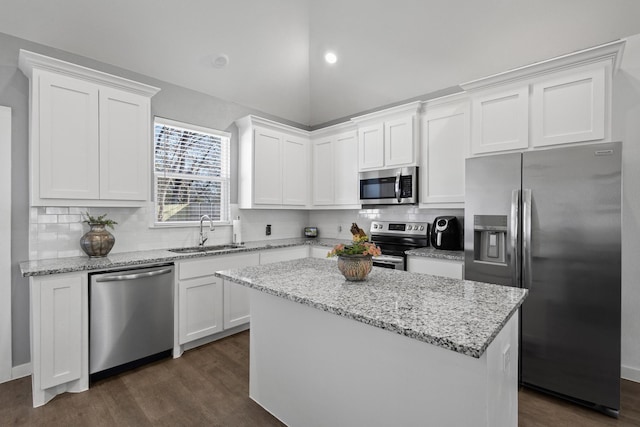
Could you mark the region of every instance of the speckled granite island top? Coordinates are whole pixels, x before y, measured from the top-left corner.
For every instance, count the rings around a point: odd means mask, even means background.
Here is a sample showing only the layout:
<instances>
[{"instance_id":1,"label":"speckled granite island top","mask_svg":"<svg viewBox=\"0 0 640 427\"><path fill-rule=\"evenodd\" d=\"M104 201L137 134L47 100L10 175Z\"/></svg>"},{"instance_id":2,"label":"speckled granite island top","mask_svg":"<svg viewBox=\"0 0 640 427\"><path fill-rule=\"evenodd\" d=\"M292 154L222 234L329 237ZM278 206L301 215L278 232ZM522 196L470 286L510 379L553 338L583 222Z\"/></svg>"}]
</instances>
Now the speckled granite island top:
<instances>
[{"instance_id":1,"label":"speckled granite island top","mask_svg":"<svg viewBox=\"0 0 640 427\"><path fill-rule=\"evenodd\" d=\"M366 282L347 282L338 270L335 263L329 260L308 258L298 260L217 272L217 276L269 294L283 298L451 350L476 358L481 356L506 323L521 305L528 291L523 289L392 270L374 267Z\"/></svg>"}]
</instances>

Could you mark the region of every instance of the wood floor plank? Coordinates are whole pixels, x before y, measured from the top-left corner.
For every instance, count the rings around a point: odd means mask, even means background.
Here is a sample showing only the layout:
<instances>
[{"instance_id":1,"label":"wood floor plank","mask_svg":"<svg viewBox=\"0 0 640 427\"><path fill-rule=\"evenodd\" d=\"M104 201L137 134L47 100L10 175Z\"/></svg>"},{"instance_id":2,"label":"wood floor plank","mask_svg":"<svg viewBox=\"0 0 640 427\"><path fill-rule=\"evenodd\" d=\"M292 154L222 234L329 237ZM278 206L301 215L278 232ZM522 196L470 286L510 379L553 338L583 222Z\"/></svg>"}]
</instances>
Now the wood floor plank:
<instances>
[{"instance_id":1,"label":"wood floor plank","mask_svg":"<svg viewBox=\"0 0 640 427\"><path fill-rule=\"evenodd\" d=\"M93 383L89 391L77 394L69 393L58 396L41 408L32 408L30 377L0 384L0 426L81 426L85 427L138 426L200 426L225 427L284 426L280 422L248 397L249 389L249 331L185 352L179 359L166 359ZM519 427L575 426L586 427L612 426L621 427L640 427L640 384L623 380L621 388L621 410L619 419L614 419L589 409L525 388L519 390Z\"/></svg>"}]
</instances>

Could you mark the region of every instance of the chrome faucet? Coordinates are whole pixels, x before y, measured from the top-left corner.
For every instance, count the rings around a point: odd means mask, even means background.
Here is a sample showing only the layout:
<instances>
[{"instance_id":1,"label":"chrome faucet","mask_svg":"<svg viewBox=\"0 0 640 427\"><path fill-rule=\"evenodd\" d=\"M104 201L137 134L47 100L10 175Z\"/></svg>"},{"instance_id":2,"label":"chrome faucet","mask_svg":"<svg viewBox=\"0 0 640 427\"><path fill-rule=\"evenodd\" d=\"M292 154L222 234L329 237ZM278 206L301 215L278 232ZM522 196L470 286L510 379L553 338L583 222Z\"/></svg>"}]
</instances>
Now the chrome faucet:
<instances>
[{"instance_id":1,"label":"chrome faucet","mask_svg":"<svg viewBox=\"0 0 640 427\"><path fill-rule=\"evenodd\" d=\"M198 246L203 246L204 244L208 239L208 238L204 236L203 227L203 222L204 220L208 220L210 224L210 231L214 231L216 229L214 228L212 219L207 215L203 215L200 219L200 225L199 242Z\"/></svg>"}]
</instances>

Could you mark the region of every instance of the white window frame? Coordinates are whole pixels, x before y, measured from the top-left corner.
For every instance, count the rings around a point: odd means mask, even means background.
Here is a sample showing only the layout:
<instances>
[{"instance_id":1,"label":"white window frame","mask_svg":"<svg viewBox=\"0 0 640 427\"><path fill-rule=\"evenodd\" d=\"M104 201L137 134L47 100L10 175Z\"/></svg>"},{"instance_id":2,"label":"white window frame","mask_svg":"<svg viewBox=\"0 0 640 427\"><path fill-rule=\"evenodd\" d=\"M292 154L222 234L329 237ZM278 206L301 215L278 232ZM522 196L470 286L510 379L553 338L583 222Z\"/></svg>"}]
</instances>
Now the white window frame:
<instances>
[{"instance_id":1,"label":"white window frame","mask_svg":"<svg viewBox=\"0 0 640 427\"><path fill-rule=\"evenodd\" d=\"M217 181L222 183L223 189L220 209L221 217L220 221L213 220L214 225L230 225L230 165L231 149L230 142L231 134L227 132L192 124L155 116L153 126L153 163L152 167L153 173L153 192L154 196L153 205L153 227L190 227L199 226L199 220L189 221L167 221L161 222L157 221L158 199L157 195L158 191L157 177L162 175L162 172L157 171L155 166L156 162L155 154L156 136L155 129L156 125L161 125L214 136L222 139L223 149L226 153L224 161L223 176L219 178L211 177L205 177L209 181ZM198 175L185 174L184 178L197 176Z\"/></svg>"}]
</instances>

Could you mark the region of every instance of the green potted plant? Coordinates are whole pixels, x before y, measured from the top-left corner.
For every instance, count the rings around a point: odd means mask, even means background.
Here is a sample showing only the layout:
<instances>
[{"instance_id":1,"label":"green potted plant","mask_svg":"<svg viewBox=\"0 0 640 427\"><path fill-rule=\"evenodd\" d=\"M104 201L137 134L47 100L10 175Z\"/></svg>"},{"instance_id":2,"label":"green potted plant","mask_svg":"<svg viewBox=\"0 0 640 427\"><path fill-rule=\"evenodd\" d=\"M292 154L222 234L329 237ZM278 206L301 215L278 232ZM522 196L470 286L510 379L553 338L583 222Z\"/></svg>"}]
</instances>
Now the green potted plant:
<instances>
[{"instance_id":1,"label":"green potted plant","mask_svg":"<svg viewBox=\"0 0 640 427\"><path fill-rule=\"evenodd\" d=\"M115 238L105 227L113 229L117 222L107 218L107 213L96 217L91 216L87 211L83 216L84 220L81 222L86 223L90 226L90 230L81 237L80 242L81 247L86 254L90 257L106 257L115 244Z\"/></svg>"}]
</instances>

